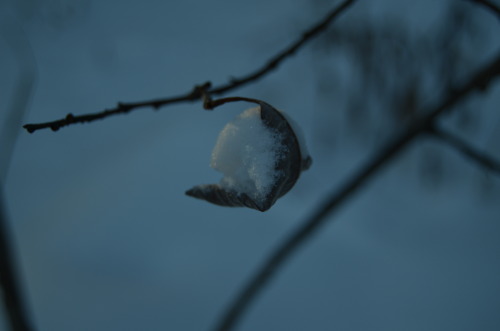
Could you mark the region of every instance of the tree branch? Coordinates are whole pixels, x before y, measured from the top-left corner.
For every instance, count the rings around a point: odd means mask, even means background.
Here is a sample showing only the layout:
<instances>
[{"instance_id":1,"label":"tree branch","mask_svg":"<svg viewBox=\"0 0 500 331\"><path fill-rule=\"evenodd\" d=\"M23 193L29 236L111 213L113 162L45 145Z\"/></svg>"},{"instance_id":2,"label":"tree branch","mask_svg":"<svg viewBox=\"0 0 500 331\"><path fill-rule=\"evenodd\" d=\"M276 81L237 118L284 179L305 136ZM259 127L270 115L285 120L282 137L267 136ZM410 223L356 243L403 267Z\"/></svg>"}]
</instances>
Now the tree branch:
<instances>
[{"instance_id":1,"label":"tree branch","mask_svg":"<svg viewBox=\"0 0 500 331\"><path fill-rule=\"evenodd\" d=\"M490 10L500 19L500 6L488 0L467 0L478 4L479 4L485 7Z\"/></svg>"},{"instance_id":2,"label":"tree branch","mask_svg":"<svg viewBox=\"0 0 500 331\"><path fill-rule=\"evenodd\" d=\"M5 110L5 116L0 131L0 293L6 313L5 317L6 321L5 326L9 325L12 331L26 331L31 330L31 323L26 309L28 305L24 299L23 293L16 262L15 246L10 231L3 191L16 141L19 133L19 128L31 100L35 86L37 74L37 68L34 53L25 32L16 19L10 15L5 15L0 22L0 35L11 49L12 54L18 63L19 74L16 80L10 101Z\"/></svg>"},{"instance_id":3,"label":"tree branch","mask_svg":"<svg viewBox=\"0 0 500 331\"><path fill-rule=\"evenodd\" d=\"M210 95L220 95L252 82L256 81L277 68L284 60L288 58L301 48L306 43L311 40L325 30L331 22L357 0L346 0L334 9L323 19L302 34L302 36L286 48L273 57L261 67L243 77L233 79L229 82L212 88L209 83L202 85ZM184 102L191 102L200 100L202 96L200 86L195 86L192 91L182 95L160 99L140 102L126 103L118 103L116 107L111 109L106 109L100 112L86 114L76 116L70 113L64 118L49 122L34 124L27 124L23 126L30 134L38 130L49 128L56 131L63 127L74 124L90 122L106 118L113 115L121 114L125 114L137 109L148 107L155 109L168 105Z\"/></svg>"},{"instance_id":4,"label":"tree branch","mask_svg":"<svg viewBox=\"0 0 500 331\"><path fill-rule=\"evenodd\" d=\"M251 304L290 257L328 220L327 216L338 210L344 203L378 171L391 160L422 132L432 126L436 118L447 111L472 92L486 89L493 79L500 75L500 53L495 60L482 68L465 84L459 89L452 91L438 106L422 113L427 114L416 121L406 130L384 147L337 190L332 192L325 201L321 203L313 214L275 249L258 269L227 309L214 330L223 331L233 330Z\"/></svg>"},{"instance_id":5,"label":"tree branch","mask_svg":"<svg viewBox=\"0 0 500 331\"><path fill-rule=\"evenodd\" d=\"M0 182L0 275L1 291L11 328L14 331L27 331L32 330L29 324L27 314L23 305L21 292L18 280L15 263L12 250L9 248L13 245L9 242L8 227L3 196L3 188Z\"/></svg>"},{"instance_id":6,"label":"tree branch","mask_svg":"<svg viewBox=\"0 0 500 331\"><path fill-rule=\"evenodd\" d=\"M442 128L432 127L429 131L435 138L439 139L455 149L463 155L483 168L490 171L494 172L500 176L500 161L496 159L484 152L478 150L463 139L454 134L449 131Z\"/></svg>"}]
</instances>

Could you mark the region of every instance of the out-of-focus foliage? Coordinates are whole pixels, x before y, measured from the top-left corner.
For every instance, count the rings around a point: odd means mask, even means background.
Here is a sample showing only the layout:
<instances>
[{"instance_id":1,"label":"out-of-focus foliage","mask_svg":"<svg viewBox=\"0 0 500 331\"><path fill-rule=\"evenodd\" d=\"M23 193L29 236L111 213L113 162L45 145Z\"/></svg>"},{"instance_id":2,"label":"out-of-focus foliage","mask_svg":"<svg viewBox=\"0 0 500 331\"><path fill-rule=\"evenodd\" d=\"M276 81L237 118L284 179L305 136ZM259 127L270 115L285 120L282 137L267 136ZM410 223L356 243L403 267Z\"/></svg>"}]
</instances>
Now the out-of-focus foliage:
<instances>
[{"instance_id":1,"label":"out-of-focus foliage","mask_svg":"<svg viewBox=\"0 0 500 331\"><path fill-rule=\"evenodd\" d=\"M317 112L316 127L317 139L328 148L355 141L371 148L379 145L419 116L421 112L434 103L445 93L451 90L472 72L484 58L488 48L488 28L471 5L464 1L449 2L445 15L441 16L432 23L424 22L421 29L414 29L401 18L372 21L365 16L354 18L333 27L315 45L315 67L317 74L318 97L332 104L332 109L324 109ZM419 170L425 181L434 184L439 182L452 165L447 164L435 144L429 144L422 149L417 159L420 164ZM459 132L472 133L482 128L478 124L481 114L481 100L474 100L473 107L471 102L461 103L450 122Z\"/></svg>"}]
</instances>

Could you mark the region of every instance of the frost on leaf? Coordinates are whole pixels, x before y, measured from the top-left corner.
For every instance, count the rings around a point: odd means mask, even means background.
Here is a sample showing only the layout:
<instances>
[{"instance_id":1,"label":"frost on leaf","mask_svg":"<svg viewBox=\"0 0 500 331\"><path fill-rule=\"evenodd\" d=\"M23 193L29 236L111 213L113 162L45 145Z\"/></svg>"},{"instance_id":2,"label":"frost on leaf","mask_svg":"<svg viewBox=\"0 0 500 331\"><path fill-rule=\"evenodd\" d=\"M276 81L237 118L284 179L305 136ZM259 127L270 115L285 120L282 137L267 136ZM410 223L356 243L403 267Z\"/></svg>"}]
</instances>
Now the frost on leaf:
<instances>
[{"instance_id":1,"label":"frost on leaf","mask_svg":"<svg viewBox=\"0 0 500 331\"><path fill-rule=\"evenodd\" d=\"M258 101L259 106L245 111L224 127L219 136L213 151L210 166L224 175L219 184L199 185L187 191L187 195L206 200L212 203L224 206L244 206L262 211L268 210L277 200L291 189L297 180L301 171L307 169L311 163L311 159L307 154L302 138L297 137L291 124L283 114L266 103Z\"/></svg>"}]
</instances>

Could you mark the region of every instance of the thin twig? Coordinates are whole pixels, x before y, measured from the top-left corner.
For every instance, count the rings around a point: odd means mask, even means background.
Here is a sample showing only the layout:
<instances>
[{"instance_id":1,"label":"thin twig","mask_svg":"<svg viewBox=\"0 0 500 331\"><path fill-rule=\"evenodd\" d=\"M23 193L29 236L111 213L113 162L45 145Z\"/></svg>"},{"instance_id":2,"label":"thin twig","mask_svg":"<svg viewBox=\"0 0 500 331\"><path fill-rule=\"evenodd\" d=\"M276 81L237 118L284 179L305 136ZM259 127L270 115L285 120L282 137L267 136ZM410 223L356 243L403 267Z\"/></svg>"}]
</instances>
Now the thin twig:
<instances>
[{"instance_id":1,"label":"thin twig","mask_svg":"<svg viewBox=\"0 0 500 331\"><path fill-rule=\"evenodd\" d=\"M487 170L494 172L500 176L500 161L496 159L484 152L478 150L465 140L452 133L449 131L442 128L432 127L429 131L434 137L439 139L455 149L463 155L477 164L481 167Z\"/></svg>"},{"instance_id":2,"label":"thin twig","mask_svg":"<svg viewBox=\"0 0 500 331\"><path fill-rule=\"evenodd\" d=\"M384 147L337 190L332 192L328 197L303 224L284 240L261 266L226 310L215 329L219 331L226 331L233 330L251 304L284 264L329 218L327 218L345 202L378 171L391 160L422 132L427 130L433 123L436 118L448 110L473 91L480 90L485 90L494 78L500 75L500 54L498 54L494 61L490 63L477 72L462 88L453 91L436 107L423 114L428 114L415 122L405 131Z\"/></svg>"},{"instance_id":3,"label":"thin twig","mask_svg":"<svg viewBox=\"0 0 500 331\"><path fill-rule=\"evenodd\" d=\"M277 68L283 61L291 56L307 42L311 40L325 30L331 22L357 0L346 0L333 10L323 19L303 33L301 37L276 55L258 69L240 78L233 79L229 82L206 90L210 95L220 95L252 82L256 81ZM116 107L111 109L106 109L100 112L86 114L77 116L70 113L64 118L49 122L33 124L27 124L23 126L30 134L38 130L49 128L56 131L63 127L78 123L84 123L102 119L118 114L125 114L138 109L148 107L155 109L168 105L184 102L191 102L200 100L203 97L199 86L197 86L189 92L182 95L166 98L140 102L126 103L118 103Z\"/></svg>"},{"instance_id":4,"label":"thin twig","mask_svg":"<svg viewBox=\"0 0 500 331\"><path fill-rule=\"evenodd\" d=\"M105 109L104 111L75 116L71 113L67 114L65 118L49 122L33 124L27 124L23 126L30 134L38 130L49 128L54 131L56 131L63 127L78 123L92 122L97 120L106 118L113 115L121 114L125 114L138 109L146 107L151 107L155 109L171 104L200 100L201 94L199 86L195 86L192 91L186 94L167 98L141 102L127 103L123 103L119 102L115 108L111 109ZM210 85L210 83L206 83L205 85Z\"/></svg>"},{"instance_id":5,"label":"thin twig","mask_svg":"<svg viewBox=\"0 0 500 331\"><path fill-rule=\"evenodd\" d=\"M482 5L493 12L500 20L500 6L488 0L467 0L481 5Z\"/></svg>"}]
</instances>

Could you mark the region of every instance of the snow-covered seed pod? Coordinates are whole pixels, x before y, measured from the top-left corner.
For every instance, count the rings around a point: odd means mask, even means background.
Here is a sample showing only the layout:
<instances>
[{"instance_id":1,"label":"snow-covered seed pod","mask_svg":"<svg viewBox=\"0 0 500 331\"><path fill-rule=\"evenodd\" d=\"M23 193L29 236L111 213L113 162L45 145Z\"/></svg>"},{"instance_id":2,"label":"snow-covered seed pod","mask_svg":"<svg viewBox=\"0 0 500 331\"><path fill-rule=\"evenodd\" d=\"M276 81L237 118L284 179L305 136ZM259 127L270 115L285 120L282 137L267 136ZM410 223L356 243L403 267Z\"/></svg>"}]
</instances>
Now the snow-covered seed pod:
<instances>
[{"instance_id":1,"label":"snow-covered seed pod","mask_svg":"<svg viewBox=\"0 0 500 331\"><path fill-rule=\"evenodd\" d=\"M190 196L208 201L221 206L244 206L262 211L268 210L276 201L293 187L302 171L308 169L311 164L311 159L305 147L304 140L295 123L284 114L265 102L258 100L243 98L223 98L221 103L236 101L247 101L257 103L257 107L248 109L226 125L219 135L216 145L212 153L211 167L225 174L219 184L197 185L185 193Z\"/></svg>"}]
</instances>

